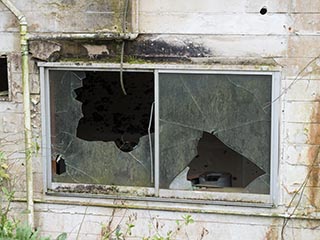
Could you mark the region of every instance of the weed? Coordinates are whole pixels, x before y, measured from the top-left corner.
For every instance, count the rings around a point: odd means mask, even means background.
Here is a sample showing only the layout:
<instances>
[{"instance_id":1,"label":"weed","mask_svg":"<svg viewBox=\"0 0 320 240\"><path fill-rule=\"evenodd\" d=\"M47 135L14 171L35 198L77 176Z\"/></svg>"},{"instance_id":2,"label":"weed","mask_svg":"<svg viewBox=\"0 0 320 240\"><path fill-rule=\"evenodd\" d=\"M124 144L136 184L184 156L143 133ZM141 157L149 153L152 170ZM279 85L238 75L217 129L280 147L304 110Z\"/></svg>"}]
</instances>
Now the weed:
<instances>
[{"instance_id":1,"label":"weed","mask_svg":"<svg viewBox=\"0 0 320 240\"><path fill-rule=\"evenodd\" d=\"M132 235L132 231L135 226L132 222L137 219L136 214L133 214L134 218L131 216L129 216L128 220L124 226L121 225L121 220L120 223L113 229L111 229L111 224L113 220L114 214L113 214L108 224L102 226L102 240L125 240L126 238L127 237ZM158 230L159 223L157 221L156 224L156 228L155 226L156 233L152 234L149 235L151 236L143 237L142 240L173 240L177 239L177 236L180 231L185 227L193 223L194 223L194 221L191 215L184 215L180 221L178 220L176 221L176 225L173 230L168 230L165 234L161 234Z\"/></svg>"},{"instance_id":2,"label":"weed","mask_svg":"<svg viewBox=\"0 0 320 240\"><path fill-rule=\"evenodd\" d=\"M40 237L38 231L34 231L30 226L21 224L13 218L9 218L9 214L11 203L14 199L14 191L9 189L8 186L10 186L10 176L8 173L8 168L7 159L3 151L0 151L0 188L1 192L0 197L1 202L0 203L0 239L3 240L50 240L50 237ZM67 240L67 234L62 232L55 240ZM30 151L30 157L33 152L39 151L38 145L34 145L35 151Z\"/></svg>"}]
</instances>

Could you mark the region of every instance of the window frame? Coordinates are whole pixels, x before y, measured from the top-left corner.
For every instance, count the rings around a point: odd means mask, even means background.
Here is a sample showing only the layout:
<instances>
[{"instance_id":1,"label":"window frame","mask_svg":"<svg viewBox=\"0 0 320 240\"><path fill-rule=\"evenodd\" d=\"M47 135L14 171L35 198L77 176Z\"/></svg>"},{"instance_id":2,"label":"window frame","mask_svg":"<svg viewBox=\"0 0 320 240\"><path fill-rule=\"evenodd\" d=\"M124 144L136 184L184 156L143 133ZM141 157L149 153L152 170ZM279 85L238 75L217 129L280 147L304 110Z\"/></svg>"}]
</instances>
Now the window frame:
<instances>
[{"instance_id":1,"label":"window frame","mask_svg":"<svg viewBox=\"0 0 320 240\"><path fill-rule=\"evenodd\" d=\"M0 54L0 58L2 58L6 59L7 71L7 78L8 90L8 94L3 96L0 96L0 101L2 101L7 102L12 100L11 85L11 66L10 57L11 59L10 55L6 54Z\"/></svg>"},{"instance_id":2,"label":"window frame","mask_svg":"<svg viewBox=\"0 0 320 240\"><path fill-rule=\"evenodd\" d=\"M154 112L155 125L154 140L154 187L139 187L117 186L120 192L129 193L134 190L135 195L123 195L115 194L105 195L81 193L80 196L86 196L104 198L114 198L142 200L167 201L193 203L254 206L254 205L271 207L278 205L279 187L279 175L278 171L279 167L279 140L280 118L280 71L277 69L263 69L256 70L256 68L242 69L238 67L231 69L216 68L205 65L172 65L168 64L164 65L148 64L123 64L123 71L154 72L155 103ZM191 191L163 189L159 189L159 168L160 164L159 153L159 73L217 74L233 74L237 75L241 74L252 75L268 75L272 77L271 135L270 166L270 194L257 194L247 193ZM49 74L49 70L80 71L119 71L121 64L93 64L55 63L39 63L40 73L41 95L42 141L42 153L44 177L44 193L56 195L70 195L66 193L51 191L59 187L68 187L72 189L80 184L60 183L52 182L51 163L50 103ZM104 185L106 188L111 186ZM74 195L79 196L76 192Z\"/></svg>"}]
</instances>

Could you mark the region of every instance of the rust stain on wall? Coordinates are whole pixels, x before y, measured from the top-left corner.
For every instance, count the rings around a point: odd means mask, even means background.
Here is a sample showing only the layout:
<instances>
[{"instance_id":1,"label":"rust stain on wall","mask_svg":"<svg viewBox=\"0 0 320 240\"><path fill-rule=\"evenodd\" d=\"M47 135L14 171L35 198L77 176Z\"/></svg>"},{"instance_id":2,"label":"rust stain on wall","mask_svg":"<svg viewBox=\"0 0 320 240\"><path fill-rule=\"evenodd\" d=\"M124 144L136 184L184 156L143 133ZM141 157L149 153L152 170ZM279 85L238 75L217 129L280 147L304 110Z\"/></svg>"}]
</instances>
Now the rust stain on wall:
<instances>
[{"instance_id":1,"label":"rust stain on wall","mask_svg":"<svg viewBox=\"0 0 320 240\"><path fill-rule=\"evenodd\" d=\"M37 31L40 27L40 25L36 23L34 23L30 25L29 26L28 28L30 32L35 31Z\"/></svg>"},{"instance_id":2,"label":"rust stain on wall","mask_svg":"<svg viewBox=\"0 0 320 240\"><path fill-rule=\"evenodd\" d=\"M17 20L14 18L6 24L4 28L7 30L13 29L17 29L19 28L19 24Z\"/></svg>"},{"instance_id":3,"label":"rust stain on wall","mask_svg":"<svg viewBox=\"0 0 320 240\"><path fill-rule=\"evenodd\" d=\"M312 114L310 118L310 124L311 122L309 129L309 142L307 142L311 144L315 144L319 145L320 143L320 126L319 128L320 122L320 96L316 96L316 101L314 104L314 108Z\"/></svg>"},{"instance_id":4,"label":"rust stain on wall","mask_svg":"<svg viewBox=\"0 0 320 240\"><path fill-rule=\"evenodd\" d=\"M268 229L264 238L264 240L275 240L280 239L279 227L277 227L277 220L273 220L271 224Z\"/></svg>"},{"instance_id":5,"label":"rust stain on wall","mask_svg":"<svg viewBox=\"0 0 320 240\"><path fill-rule=\"evenodd\" d=\"M318 165L319 162L320 146L309 149L308 156L308 172L310 172L309 181L309 200L311 205L315 208L320 210L320 193L318 188L316 188L320 186L320 169ZM320 144L320 105L319 100L320 102L320 96L317 96L316 99L315 106L310 118L309 139L309 143L316 144Z\"/></svg>"}]
</instances>

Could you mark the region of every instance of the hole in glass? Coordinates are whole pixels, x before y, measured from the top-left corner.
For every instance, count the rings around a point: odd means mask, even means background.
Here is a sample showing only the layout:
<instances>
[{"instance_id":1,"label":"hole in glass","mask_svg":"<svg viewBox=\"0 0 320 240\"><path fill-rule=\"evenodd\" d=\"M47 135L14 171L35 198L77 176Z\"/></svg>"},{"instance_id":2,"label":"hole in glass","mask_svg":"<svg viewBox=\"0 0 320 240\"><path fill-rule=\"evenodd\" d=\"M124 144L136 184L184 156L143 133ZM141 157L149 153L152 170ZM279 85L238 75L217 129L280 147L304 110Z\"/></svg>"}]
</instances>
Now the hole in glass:
<instances>
[{"instance_id":1,"label":"hole in glass","mask_svg":"<svg viewBox=\"0 0 320 240\"><path fill-rule=\"evenodd\" d=\"M237 187L244 188L252 181L265 173L265 172L249 160L237 152L233 150L226 145L215 136L209 133L204 132L197 146L198 156L195 157L188 166L190 169L187 175L187 179L192 182L194 186L205 186L207 183L207 187ZM216 182L213 184L208 182Z\"/></svg>"},{"instance_id":2,"label":"hole in glass","mask_svg":"<svg viewBox=\"0 0 320 240\"><path fill-rule=\"evenodd\" d=\"M148 187L153 185L153 155L154 131L153 124L154 80L153 73L139 72L124 72L124 82L128 95L123 94L119 80L119 72L85 71L66 71L52 70L49 72L50 90L51 128L51 155L55 163L58 156L64 160L65 171L54 171L52 177L54 182L110 185L125 186L135 186ZM52 167L58 168L53 162Z\"/></svg>"},{"instance_id":3,"label":"hole in glass","mask_svg":"<svg viewBox=\"0 0 320 240\"><path fill-rule=\"evenodd\" d=\"M160 166L160 188L169 189L193 190L199 186L204 187L208 191L213 187L226 187L225 191L231 191L257 193L269 193L270 185L270 120L271 76L255 75L209 74L198 74L160 73L159 78L159 130ZM217 181L208 181L214 179L218 177Z\"/></svg>"},{"instance_id":4,"label":"hole in glass","mask_svg":"<svg viewBox=\"0 0 320 240\"><path fill-rule=\"evenodd\" d=\"M140 137L148 134L148 128L150 116L150 106L154 100L153 73L142 73L126 72L123 74L125 86L128 94L124 95L119 84L119 74L116 72L88 72L83 80L83 87L76 89L75 91L77 95L76 99L82 103L82 112L83 116L80 120L77 130L77 137L89 141L102 141L106 142L113 141L120 150L126 152L130 152L138 145Z\"/></svg>"}]
</instances>

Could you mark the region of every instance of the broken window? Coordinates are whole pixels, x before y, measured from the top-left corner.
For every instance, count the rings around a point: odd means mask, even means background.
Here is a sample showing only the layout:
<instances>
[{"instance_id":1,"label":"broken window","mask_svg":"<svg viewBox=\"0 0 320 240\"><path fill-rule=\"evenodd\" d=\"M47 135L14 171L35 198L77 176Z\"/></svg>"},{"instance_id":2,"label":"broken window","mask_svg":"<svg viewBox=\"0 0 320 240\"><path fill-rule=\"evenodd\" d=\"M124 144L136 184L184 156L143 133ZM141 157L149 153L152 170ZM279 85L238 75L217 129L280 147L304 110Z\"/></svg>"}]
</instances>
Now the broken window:
<instances>
[{"instance_id":1,"label":"broken window","mask_svg":"<svg viewBox=\"0 0 320 240\"><path fill-rule=\"evenodd\" d=\"M1 56L0 59L0 97L8 96L8 67L7 60L6 56Z\"/></svg>"},{"instance_id":2,"label":"broken window","mask_svg":"<svg viewBox=\"0 0 320 240\"><path fill-rule=\"evenodd\" d=\"M153 137L154 127L150 122L154 120L152 108L154 97L153 73L131 72L122 73L127 93L125 96L120 86L119 72L94 72L50 71L51 106L51 130L52 158L57 171L53 172L53 181L57 182L136 186L151 186L151 158L152 150L149 142ZM66 166L62 168L59 164L62 158ZM60 172L61 167L65 172Z\"/></svg>"},{"instance_id":3,"label":"broken window","mask_svg":"<svg viewBox=\"0 0 320 240\"><path fill-rule=\"evenodd\" d=\"M190 190L194 189L211 191L217 188L235 188L242 192L269 193L270 181L270 167L271 91L272 76L259 75L194 74L177 74L161 73L159 77L159 115L160 129L159 133L160 139L159 145L160 149L160 187L165 188Z\"/></svg>"},{"instance_id":4,"label":"broken window","mask_svg":"<svg viewBox=\"0 0 320 240\"><path fill-rule=\"evenodd\" d=\"M165 189L208 192L221 191L270 194L271 164L271 138L272 74L253 74L191 73L140 71L123 71L124 92L121 86L119 71L82 71L50 70L49 74L51 150L50 155L52 182L145 187L157 189Z\"/></svg>"}]
</instances>

